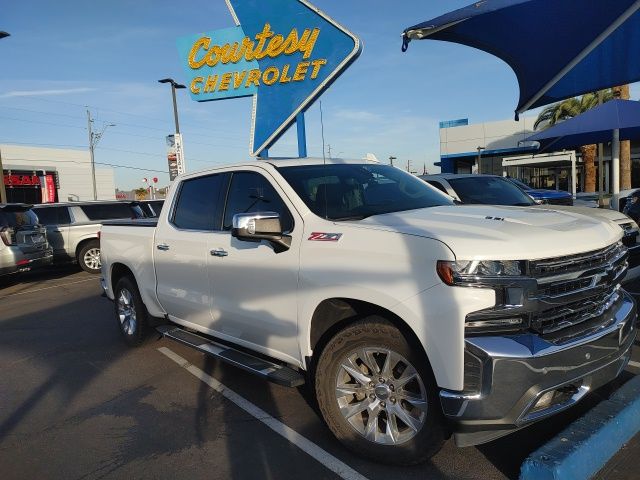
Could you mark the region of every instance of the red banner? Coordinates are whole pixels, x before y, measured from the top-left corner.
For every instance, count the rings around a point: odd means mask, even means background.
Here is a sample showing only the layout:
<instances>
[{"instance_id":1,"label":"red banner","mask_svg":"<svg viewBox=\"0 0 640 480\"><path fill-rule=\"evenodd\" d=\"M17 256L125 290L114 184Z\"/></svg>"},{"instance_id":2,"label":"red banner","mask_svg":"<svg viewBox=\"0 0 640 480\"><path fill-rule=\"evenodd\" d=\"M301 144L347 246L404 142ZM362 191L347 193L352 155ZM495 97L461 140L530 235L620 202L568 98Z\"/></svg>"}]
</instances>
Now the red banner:
<instances>
[{"instance_id":1,"label":"red banner","mask_svg":"<svg viewBox=\"0 0 640 480\"><path fill-rule=\"evenodd\" d=\"M55 179L53 174L47 174L45 177L45 186L47 194L47 203L56 203L56 196Z\"/></svg>"}]
</instances>

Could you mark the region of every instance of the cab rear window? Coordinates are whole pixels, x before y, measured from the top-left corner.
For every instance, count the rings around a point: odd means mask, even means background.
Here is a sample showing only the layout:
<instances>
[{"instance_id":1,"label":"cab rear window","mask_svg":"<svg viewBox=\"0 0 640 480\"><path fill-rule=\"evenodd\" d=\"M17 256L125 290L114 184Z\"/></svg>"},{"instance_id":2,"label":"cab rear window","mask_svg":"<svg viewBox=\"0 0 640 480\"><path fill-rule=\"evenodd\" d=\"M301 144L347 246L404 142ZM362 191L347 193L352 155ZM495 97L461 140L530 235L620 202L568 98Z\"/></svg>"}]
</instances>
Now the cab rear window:
<instances>
[{"instance_id":1,"label":"cab rear window","mask_svg":"<svg viewBox=\"0 0 640 480\"><path fill-rule=\"evenodd\" d=\"M115 204L100 204L84 205L80 207L89 220L104 220L121 219L144 218L144 214L138 206L134 205L113 203Z\"/></svg>"}]
</instances>

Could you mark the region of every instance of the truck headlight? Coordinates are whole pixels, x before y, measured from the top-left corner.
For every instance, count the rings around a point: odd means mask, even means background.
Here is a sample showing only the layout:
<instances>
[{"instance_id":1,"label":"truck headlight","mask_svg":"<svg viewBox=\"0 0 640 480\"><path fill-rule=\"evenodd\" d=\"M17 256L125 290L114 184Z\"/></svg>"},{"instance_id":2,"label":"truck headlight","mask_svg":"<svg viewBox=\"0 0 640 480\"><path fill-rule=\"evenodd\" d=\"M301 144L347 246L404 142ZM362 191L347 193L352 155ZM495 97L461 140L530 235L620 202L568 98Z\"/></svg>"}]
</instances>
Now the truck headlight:
<instances>
[{"instance_id":1,"label":"truck headlight","mask_svg":"<svg viewBox=\"0 0 640 480\"><path fill-rule=\"evenodd\" d=\"M526 271L526 262L513 260L498 261L488 260L460 260L456 261L437 261L437 272L442 281L448 285L467 284L472 283L476 280L484 279L497 278L501 279L511 277L520 277L525 275Z\"/></svg>"}]
</instances>

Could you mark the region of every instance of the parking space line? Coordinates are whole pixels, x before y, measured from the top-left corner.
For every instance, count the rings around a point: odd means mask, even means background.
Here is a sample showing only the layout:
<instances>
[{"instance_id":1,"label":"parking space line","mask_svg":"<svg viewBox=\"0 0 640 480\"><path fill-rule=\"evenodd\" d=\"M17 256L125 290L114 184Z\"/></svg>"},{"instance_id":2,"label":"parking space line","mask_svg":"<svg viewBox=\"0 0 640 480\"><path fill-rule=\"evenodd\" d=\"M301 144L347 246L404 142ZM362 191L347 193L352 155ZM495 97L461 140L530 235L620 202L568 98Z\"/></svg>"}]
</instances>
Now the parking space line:
<instances>
[{"instance_id":1,"label":"parking space line","mask_svg":"<svg viewBox=\"0 0 640 480\"><path fill-rule=\"evenodd\" d=\"M157 350L166 356L183 368L252 416L263 423L316 460L324 466L345 480L366 480L368 479L323 449L247 400L195 366L182 357L166 347L162 347Z\"/></svg>"},{"instance_id":2,"label":"parking space line","mask_svg":"<svg viewBox=\"0 0 640 480\"><path fill-rule=\"evenodd\" d=\"M638 362L633 361L629 361L628 364L629 365L636 368L640 368L640 363Z\"/></svg>"},{"instance_id":3,"label":"parking space line","mask_svg":"<svg viewBox=\"0 0 640 480\"><path fill-rule=\"evenodd\" d=\"M98 279L92 278L88 278L90 279L85 279L77 281L60 284L57 284L46 287L39 288L37 289L27 290L11 294L0 296L0 299L8 298L14 296L25 295L23 294L33 293L54 288L62 287L90 281L95 281Z\"/></svg>"}]
</instances>

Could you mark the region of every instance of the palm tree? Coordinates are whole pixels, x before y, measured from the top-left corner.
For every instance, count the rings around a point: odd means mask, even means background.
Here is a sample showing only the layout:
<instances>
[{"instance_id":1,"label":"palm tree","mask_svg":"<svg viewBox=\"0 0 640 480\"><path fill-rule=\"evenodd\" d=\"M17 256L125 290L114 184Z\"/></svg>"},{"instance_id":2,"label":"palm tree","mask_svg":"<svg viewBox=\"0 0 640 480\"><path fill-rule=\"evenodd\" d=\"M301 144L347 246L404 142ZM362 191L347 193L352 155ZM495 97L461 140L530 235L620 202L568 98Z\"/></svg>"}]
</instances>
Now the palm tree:
<instances>
[{"instance_id":1,"label":"palm tree","mask_svg":"<svg viewBox=\"0 0 640 480\"><path fill-rule=\"evenodd\" d=\"M142 200L146 199L148 193L146 188L142 187L134 190L135 194L137 200Z\"/></svg>"},{"instance_id":2,"label":"palm tree","mask_svg":"<svg viewBox=\"0 0 640 480\"><path fill-rule=\"evenodd\" d=\"M549 106L542 110L534 124L534 130L540 127L544 129L563 121L581 114L593 108L599 104L599 96L597 91L592 93L588 93L578 98L571 98ZM580 147L581 154L585 168L585 192L596 192L595 160L597 148L595 144ZM608 89L602 92L603 103L617 97L612 89Z\"/></svg>"},{"instance_id":3,"label":"palm tree","mask_svg":"<svg viewBox=\"0 0 640 480\"><path fill-rule=\"evenodd\" d=\"M620 190L624 190L631 189L631 161L630 140L620 141ZM613 89L615 97L626 100L630 100L629 85L622 85L624 86L614 87Z\"/></svg>"}]
</instances>

